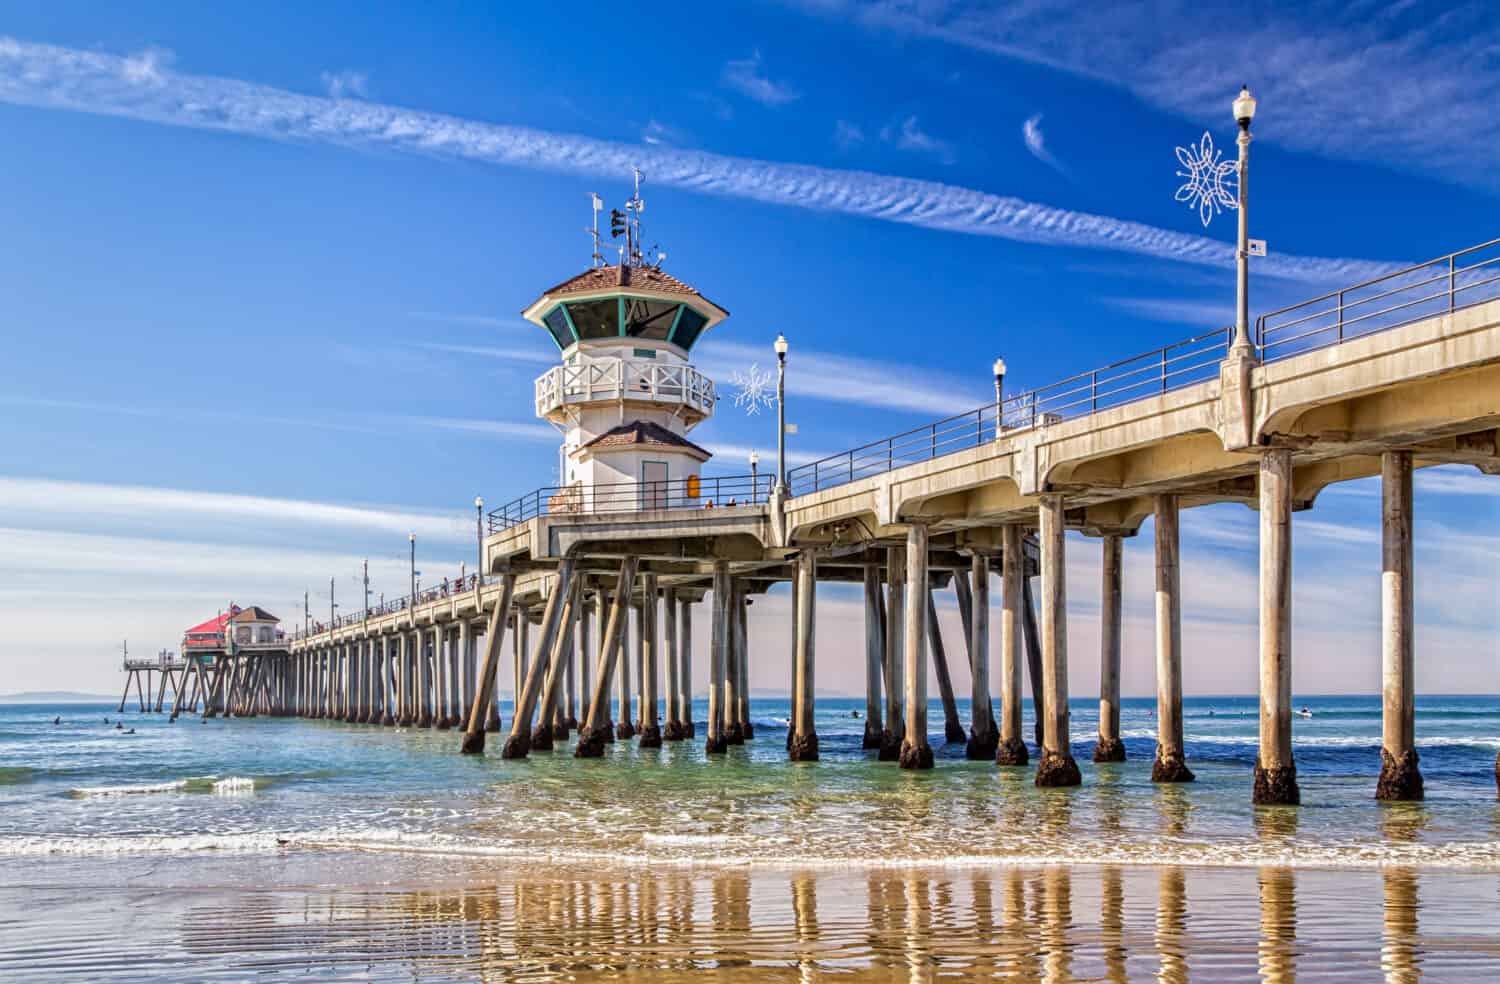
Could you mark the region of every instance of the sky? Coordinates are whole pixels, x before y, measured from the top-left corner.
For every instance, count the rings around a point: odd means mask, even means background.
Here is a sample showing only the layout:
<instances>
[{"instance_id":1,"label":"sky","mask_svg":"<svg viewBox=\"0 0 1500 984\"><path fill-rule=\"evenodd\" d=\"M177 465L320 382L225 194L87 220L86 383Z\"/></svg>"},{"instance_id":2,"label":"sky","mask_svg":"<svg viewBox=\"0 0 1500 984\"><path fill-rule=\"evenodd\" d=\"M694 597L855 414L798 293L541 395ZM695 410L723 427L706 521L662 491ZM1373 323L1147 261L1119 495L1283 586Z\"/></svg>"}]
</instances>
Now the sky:
<instances>
[{"instance_id":1,"label":"sky","mask_svg":"<svg viewBox=\"0 0 1500 984\"><path fill-rule=\"evenodd\" d=\"M694 350L694 361L731 396L730 374L772 365L775 335L788 337L789 462L798 464L987 402L994 357L1008 362L1007 387L1036 386L1232 322L1234 216L1209 224L1177 200L1176 147L1210 137L1233 154L1232 97L1247 82L1260 100L1253 147L1251 233L1271 248L1252 270L1252 316L1491 238L1500 214L1490 111L1500 93L1500 19L1483 4L1156 4L1148 11L1050 0L1029 4L794 1L714 5L392 5L10 4L0 19L0 328L5 342L0 404L0 690L116 690L121 640L136 654L177 647L183 629L231 603L262 605L289 622L361 606L366 561L373 599L406 593L410 531L428 583L474 562L474 496L496 506L556 479L557 433L533 416L532 380L555 362L556 348L518 314L547 287L588 267L589 192L621 205L635 165L645 173L645 237L667 253L665 268L732 312ZM1447 467L1417 477L1417 685L1422 692L1495 692L1500 674L1500 478ZM1379 686L1379 492L1369 479L1332 487L1295 519L1294 688L1303 693L1375 692ZM1224 504L1182 515L1186 692L1255 692L1256 524L1249 509ZM1070 677L1074 694L1098 692L1099 542L1069 535ZM1152 694L1151 524L1126 543L1124 692ZM862 615L856 595L821 592L819 688L850 693L862 688ZM708 471L740 475L752 448L774 460L775 417L747 415L728 399L691 437L716 453ZM751 608L752 686L786 689L785 589ZM954 653L961 638L949 598L942 614Z\"/></svg>"}]
</instances>

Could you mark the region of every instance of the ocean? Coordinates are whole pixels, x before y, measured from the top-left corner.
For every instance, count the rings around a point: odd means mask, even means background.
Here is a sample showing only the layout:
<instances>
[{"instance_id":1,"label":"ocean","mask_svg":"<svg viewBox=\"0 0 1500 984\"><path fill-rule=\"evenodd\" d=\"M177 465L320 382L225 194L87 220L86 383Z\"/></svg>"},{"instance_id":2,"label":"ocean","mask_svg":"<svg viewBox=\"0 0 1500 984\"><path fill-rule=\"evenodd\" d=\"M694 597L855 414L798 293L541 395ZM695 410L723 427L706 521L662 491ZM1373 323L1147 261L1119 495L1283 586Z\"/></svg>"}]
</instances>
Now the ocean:
<instances>
[{"instance_id":1,"label":"ocean","mask_svg":"<svg viewBox=\"0 0 1500 984\"><path fill-rule=\"evenodd\" d=\"M0 980L244 979L272 972L331 979L687 978L708 971L743 979L985 977L1125 980L1197 976L1426 979L1500 978L1500 810L1493 773L1500 744L1500 697L1419 696L1415 722L1428 799L1419 805L1374 802L1381 720L1378 697L1296 697L1313 715L1294 722L1302 807L1254 809L1249 802L1258 713L1255 697L1187 698L1184 711L1191 786L1153 786L1154 700L1124 700L1121 727L1130 760L1110 766L1090 763L1097 702L1073 702L1073 740L1085 783L1073 790L1037 790L1031 771L963 760L963 745L941 745L941 706L933 706L935 770L909 773L860 750L862 698L818 700L819 763L785 761L786 700L752 700L755 740L706 761L701 738L651 751L617 741L602 760L574 760L566 745L521 762L458 755L459 734L274 718L201 722L98 705L0 705Z\"/></svg>"}]
</instances>

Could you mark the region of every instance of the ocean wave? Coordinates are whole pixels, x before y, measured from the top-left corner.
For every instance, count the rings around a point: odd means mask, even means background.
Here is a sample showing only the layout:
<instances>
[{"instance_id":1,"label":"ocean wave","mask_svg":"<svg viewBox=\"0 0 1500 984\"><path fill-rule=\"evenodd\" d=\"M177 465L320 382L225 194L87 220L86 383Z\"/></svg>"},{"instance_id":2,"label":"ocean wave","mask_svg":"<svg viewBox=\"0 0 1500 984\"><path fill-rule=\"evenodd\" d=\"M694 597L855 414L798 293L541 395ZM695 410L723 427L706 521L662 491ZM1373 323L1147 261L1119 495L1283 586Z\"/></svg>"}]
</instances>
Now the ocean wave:
<instances>
[{"instance_id":1,"label":"ocean wave","mask_svg":"<svg viewBox=\"0 0 1500 984\"><path fill-rule=\"evenodd\" d=\"M727 843L730 839L728 835L718 834L662 834L649 832L643 835L643 843L648 846L707 846Z\"/></svg>"},{"instance_id":2,"label":"ocean wave","mask_svg":"<svg viewBox=\"0 0 1500 984\"><path fill-rule=\"evenodd\" d=\"M231 776L214 781L210 790L217 795L242 795L255 792L257 788L257 779L237 776Z\"/></svg>"},{"instance_id":3,"label":"ocean wave","mask_svg":"<svg viewBox=\"0 0 1500 984\"><path fill-rule=\"evenodd\" d=\"M112 856L142 854L173 854L207 852L238 853L262 852L281 849L284 839L273 833L238 834L84 835L0 835L0 855L13 857L65 855L70 856Z\"/></svg>"},{"instance_id":4,"label":"ocean wave","mask_svg":"<svg viewBox=\"0 0 1500 984\"><path fill-rule=\"evenodd\" d=\"M180 792L188 787L187 779L166 782L109 786L77 787L69 790L69 795L76 798L112 797Z\"/></svg>"},{"instance_id":5,"label":"ocean wave","mask_svg":"<svg viewBox=\"0 0 1500 984\"><path fill-rule=\"evenodd\" d=\"M0 786L20 785L32 782L35 776L35 772L31 767L0 767Z\"/></svg>"},{"instance_id":6,"label":"ocean wave","mask_svg":"<svg viewBox=\"0 0 1500 984\"><path fill-rule=\"evenodd\" d=\"M237 776L222 777L215 775L207 775L150 783L75 787L69 790L70 797L79 799L179 793L226 795L236 795L252 793L268 784L269 780Z\"/></svg>"}]
</instances>

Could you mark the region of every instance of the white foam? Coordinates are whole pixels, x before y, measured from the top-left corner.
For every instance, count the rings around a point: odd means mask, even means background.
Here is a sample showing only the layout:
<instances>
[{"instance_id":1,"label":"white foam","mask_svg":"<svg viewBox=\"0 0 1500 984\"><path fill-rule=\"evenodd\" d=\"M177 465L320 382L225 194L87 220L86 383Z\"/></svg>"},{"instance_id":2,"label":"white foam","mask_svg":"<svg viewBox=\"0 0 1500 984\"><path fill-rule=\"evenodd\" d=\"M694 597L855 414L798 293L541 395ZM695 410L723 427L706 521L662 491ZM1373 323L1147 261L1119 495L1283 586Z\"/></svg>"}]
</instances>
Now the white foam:
<instances>
[{"instance_id":1,"label":"white foam","mask_svg":"<svg viewBox=\"0 0 1500 984\"><path fill-rule=\"evenodd\" d=\"M0 836L0 855L13 857L63 855L76 856L95 856L192 853L210 851L229 853L261 852L278 848L278 837L271 833L244 834L124 835L119 836L101 835L78 836L66 835L26 835Z\"/></svg>"},{"instance_id":2,"label":"white foam","mask_svg":"<svg viewBox=\"0 0 1500 984\"><path fill-rule=\"evenodd\" d=\"M728 835L700 834L669 834L647 833L643 835L643 843L648 846L681 846L685 847L717 845L727 843L730 839Z\"/></svg>"},{"instance_id":3,"label":"white foam","mask_svg":"<svg viewBox=\"0 0 1500 984\"><path fill-rule=\"evenodd\" d=\"M78 787L70 790L70 795L81 798L141 795L178 792L187 788L188 780L176 780L171 782L113 786Z\"/></svg>"},{"instance_id":4,"label":"white foam","mask_svg":"<svg viewBox=\"0 0 1500 984\"><path fill-rule=\"evenodd\" d=\"M212 786L212 792L217 795L242 795L254 793L257 786L253 778L231 776L215 781Z\"/></svg>"}]
</instances>

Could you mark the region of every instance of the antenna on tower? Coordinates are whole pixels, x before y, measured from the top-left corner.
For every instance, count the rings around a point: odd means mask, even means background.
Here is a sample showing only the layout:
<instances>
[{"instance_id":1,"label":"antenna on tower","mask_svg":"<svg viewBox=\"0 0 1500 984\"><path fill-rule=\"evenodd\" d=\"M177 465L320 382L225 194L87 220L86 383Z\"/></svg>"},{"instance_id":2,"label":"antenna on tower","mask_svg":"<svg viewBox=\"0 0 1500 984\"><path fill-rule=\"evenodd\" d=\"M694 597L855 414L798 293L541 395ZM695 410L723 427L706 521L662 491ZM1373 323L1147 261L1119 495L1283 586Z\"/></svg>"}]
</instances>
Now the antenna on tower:
<instances>
[{"instance_id":1,"label":"antenna on tower","mask_svg":"<svg viewBox=\"0 0 1500 984\"><path fill-rule=\"evenodd\" d=\"M604 258L601 252L598 224L599 215L604 206L603 200L595 193L590 193L593 217L593 226L591 230L585 230L591 233L593 249L591 260L592 266L596 268L604 266Z\"/></svg>"},{"instance_id":2,"label":"antenna on tower","mask_svg":"<svg viewBox=\"0 0 1500 984\"><path fill-rule=\"evenodd\" d=\"M634 195L625 205L631 216L628 243L629 263L634 266L644 266L641 242L640 217L645 205L640 195L640 187L642 179L642 171L633 165L634 187Z\"/></svg>"}]
</instances>

